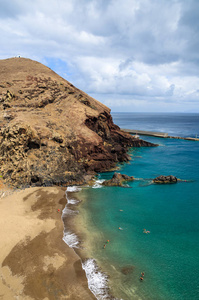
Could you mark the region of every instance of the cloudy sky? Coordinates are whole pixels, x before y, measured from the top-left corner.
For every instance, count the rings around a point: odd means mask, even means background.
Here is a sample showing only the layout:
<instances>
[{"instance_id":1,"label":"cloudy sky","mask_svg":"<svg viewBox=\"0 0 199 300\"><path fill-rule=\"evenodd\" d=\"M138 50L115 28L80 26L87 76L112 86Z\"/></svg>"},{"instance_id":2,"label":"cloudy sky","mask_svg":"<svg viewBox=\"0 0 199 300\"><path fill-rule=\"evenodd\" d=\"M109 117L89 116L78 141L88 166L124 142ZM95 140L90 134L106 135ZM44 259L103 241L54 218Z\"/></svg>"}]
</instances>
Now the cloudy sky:
<instances>
[{"instance_id":1,"label":"cloudy sky","mask_svg":"<svg viewBox=\"0 0 199 300\"><path fill-rule=\"evenodd\" d=\"M79 88L108 106L114 111L179 112L199 112L199 0L33 0L0 0L0 60L18 55L42 62Z\"/></svg>"}]
</instances>

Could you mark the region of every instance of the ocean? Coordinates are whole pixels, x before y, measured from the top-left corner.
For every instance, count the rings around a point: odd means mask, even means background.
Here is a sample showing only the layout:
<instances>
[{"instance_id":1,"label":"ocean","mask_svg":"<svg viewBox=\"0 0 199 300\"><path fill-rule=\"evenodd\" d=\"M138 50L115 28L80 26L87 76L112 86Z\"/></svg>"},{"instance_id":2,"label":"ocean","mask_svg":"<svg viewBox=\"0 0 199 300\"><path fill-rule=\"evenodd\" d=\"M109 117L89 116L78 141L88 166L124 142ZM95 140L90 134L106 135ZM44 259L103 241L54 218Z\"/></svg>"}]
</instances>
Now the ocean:
<instances>
[{"instance_id":1,"label":"ocean","mask_svg":"<svg viewBox=\"0 0 199 300\"><path fill-rule=\"evenodd\" d=\"M100 184L105 180L111 178L114 172L99 173L94 187L84 187L76 193L70 193L76 191L75 187L68 189L67 196L70 202L64 213L75 214L75 219L79 229L73 232L65 228L65 241L72 247L76 248L82 256L83 265L88 279L89 286L98 299L110 299L110 293L116 299L130 300L134 299L151 300L189 300L199 299L199 142L193 141L160 138L145 136L141 136L142 139L158 144L158 147L134 148L129 150L131 162L120 164L117 171L135 177L134 181L128 183L127 187L104 187ZM167 132L169 135L194 137L199 134L199 114L185 114L163 113L159 114L145 113L112 113L114 123L123 128L151 131ZM165 185L157 185L152 183L152 179L160 175L173 175L184 181L175 184ZM76 204L79 214L70 211L71 206ZM79 203L73 198L76 194L83 201ZM144 271L143 282L139 278ZM144 229L150 233L144 233ZM81 236L81 242L77 238Z\"/></svg>"}]
</instances>

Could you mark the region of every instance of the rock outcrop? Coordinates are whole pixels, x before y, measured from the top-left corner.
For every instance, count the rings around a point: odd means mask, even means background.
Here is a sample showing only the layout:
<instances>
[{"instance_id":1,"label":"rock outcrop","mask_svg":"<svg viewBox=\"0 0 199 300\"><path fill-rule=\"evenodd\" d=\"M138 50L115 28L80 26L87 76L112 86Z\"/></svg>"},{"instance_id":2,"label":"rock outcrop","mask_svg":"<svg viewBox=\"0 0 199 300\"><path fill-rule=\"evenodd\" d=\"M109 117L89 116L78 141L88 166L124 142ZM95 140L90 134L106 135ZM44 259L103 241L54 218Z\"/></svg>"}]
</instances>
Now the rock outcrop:
<instances>
[{"instance_id":1,"label":"rock outcrop","mask_svg":"<svg viewBox=\"0 0 199 300\"><path fill-rule=\"evenodd\" d=\"M120 186L124 187L124 185L125 187L124 182L130 181L133 181L134 179L134 177L133 176L129 176L124 174L117 173L115 172L113 176L110 180L107 180L102 183L105 186Z\"/></svg>"},{"instance_id":2,"label":"rock outcrop","mask_svg":"<svg viewBox=\"0 0 199 300\"><path fill-rule=\"evenodd\" d=\"M45 66L29 59L19 58L0 60L0 174L5 182L17 186L64 184L70 185L84 183L86 175L108 170L114 167L117 162L128 161L129 157L127 153L129 147L154 146L156 145L141 140L137 140L127 133L123 132L113 123L109 108L75 87Z\"/></svg>"},{"instance_id":3,"label":"rock outcrop","mask_svg":"<svg viewBox=\"0 0 199 300\"><path fill-rule=\"evenodd\" d=\"M162 176L159 176L154 179L153 180L154 183L160 184L164 184L177 183L178 179L174 176L172 175L166 176L160 175Z\"/></svg>"}]
</instances>

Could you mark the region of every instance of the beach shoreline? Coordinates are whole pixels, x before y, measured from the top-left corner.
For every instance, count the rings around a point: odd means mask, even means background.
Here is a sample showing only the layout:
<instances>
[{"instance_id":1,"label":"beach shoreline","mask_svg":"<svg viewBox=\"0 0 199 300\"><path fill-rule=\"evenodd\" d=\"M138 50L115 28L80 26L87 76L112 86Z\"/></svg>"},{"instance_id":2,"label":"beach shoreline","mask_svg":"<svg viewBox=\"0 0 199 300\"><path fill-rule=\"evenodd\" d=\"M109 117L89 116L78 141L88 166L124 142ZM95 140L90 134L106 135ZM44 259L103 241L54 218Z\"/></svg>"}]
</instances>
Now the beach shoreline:
<instances>
[{"instance_id":1,"label":"beach shoreline","mask_svg":"<svg viewBox=\"0 0 199 300\"><path fill-rule=\"evenodd\" d=\"M108 232L100 230L98 226L95 228L95 221L90 214L87 203L91 203L93 197L89 197L94 194L87 191L93 191L93 188L89 187L87 188L83 188L79 193L71 194L73 199L77 198L80 202L75 205L74 210L79 210L78 214L74 215L75 222L70 222L66 224L77 237L80 243L77 249L75 250L81 258L84 266L84 262L86 262L86 268L88 268L87 277L89 282L89 273L93 276L91 279L92 283L88 285L97 299L113 299L117 300L126 299L142 299L140 295L137 294L137 290L136 283L139 282L139 271L135 265L130 263L122 262L109 256L110 252L114 252L113 248L117 245L118 232L116 235L107 235ZM123 288L123 284L128 283L128 294L126 294ZM94 186L100 189L103 186L99 184L98 186ZM117 227L116 231L118 231Z\"/></svg>"},{"instance_id":2,"label":"beach shoreline","mask_svg":"<svg viewBox=\"0 0 199 300\"><path fill-rule=\"evenodd\" d=\"M110 291L109 282L109 277L99 265L91 250L90 240L88 239L90 230L88 226L87 217L82 211L81 206L86 200L85 192L88 187L82 187L74 186L68 188L66 192L67 201L68 203L65 208L62 215L63 220L64 224L64 239L67 244L72 248L81 259L82 263L82 267L85 271L88 282L88 286L92 293L95 295L96 299L116 299ZM80 208L81 213L78 212Z\"/></svg>"},{"instance_id":3,"label":"beach shoreline","mask_svg":"<svg viewBox=\"0 0 199 300\"><path fill-rule=\"evenodd\" d=\"M96 299L88 287L87 278L83 269L81 260L74 250L67 246L63 239L63 225L61 213L67 202L65 192L66 188L58 187L36 187L14 192L10 195L0 198L0 236L1 240L0 249L0 298L4 300L19 299L23 299L27 300L34 299L72 299L76 300L85 299Z\"/></svg>"}]
</instances>

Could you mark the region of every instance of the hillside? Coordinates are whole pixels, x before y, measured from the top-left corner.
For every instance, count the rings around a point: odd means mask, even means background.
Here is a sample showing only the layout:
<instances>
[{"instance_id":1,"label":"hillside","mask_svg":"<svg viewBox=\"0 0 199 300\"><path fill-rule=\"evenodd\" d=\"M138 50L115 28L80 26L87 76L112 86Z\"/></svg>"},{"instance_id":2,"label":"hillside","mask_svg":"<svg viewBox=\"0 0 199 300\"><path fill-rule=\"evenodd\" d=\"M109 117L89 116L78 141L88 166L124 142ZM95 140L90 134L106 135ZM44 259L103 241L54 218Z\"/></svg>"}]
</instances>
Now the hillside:
<instances>
[{"instance_id":1,"label":"hillside","mask_svg":"<svg viewBox=\"0 0 199 300\"><path fill-rule=\"evenodd\" d=\"M12 58L0 61L0 172L5 182L15 186L21 186L83 183L86 179L86 175L108 170L114 167L117 162L129 160L127 152L129 147L152 146L154 145L134 138L130 135L123 132L113 123L109 108L72 85L47 67L38 62L23 58Z\"/></svg>"}]
</instances>

